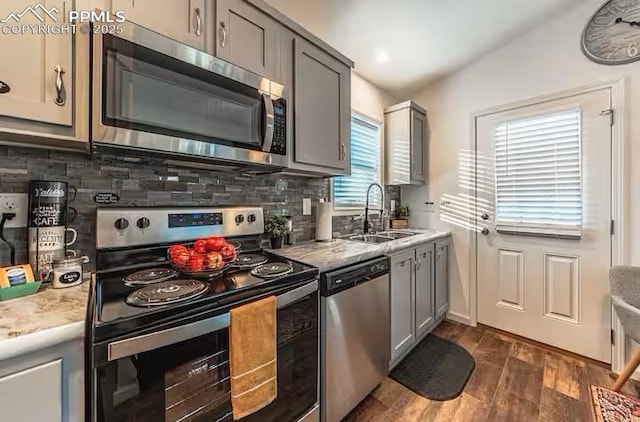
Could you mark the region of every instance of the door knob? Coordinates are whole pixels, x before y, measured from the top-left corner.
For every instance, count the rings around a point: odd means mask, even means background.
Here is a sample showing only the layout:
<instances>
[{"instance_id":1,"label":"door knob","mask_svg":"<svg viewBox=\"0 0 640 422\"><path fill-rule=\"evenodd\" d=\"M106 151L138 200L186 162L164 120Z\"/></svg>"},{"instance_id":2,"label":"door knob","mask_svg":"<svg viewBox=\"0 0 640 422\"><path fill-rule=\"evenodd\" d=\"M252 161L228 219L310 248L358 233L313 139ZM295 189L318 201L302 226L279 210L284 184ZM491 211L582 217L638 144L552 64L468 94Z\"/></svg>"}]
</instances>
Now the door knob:
<instances>
[{"instance_id":1,"label":"door knob","mask_svg":"<svg viewBox=\"0 0 640 422\"><path fill-rule=\"evenodd\" d=\"M489 230L489 229L485 227L485 229L484 227L481 231L482 234L486 236L487 235L488 235L490 231Z\"/></svg>"},{"instance_id":2,"label":"door knob","mask_svg":"<svg viewBox=\"0 0 640 422\"><path fill-rule=\"evenodd\" d=\"M483 213L481 216L482 220L489 220L489 215L487 213Z\"/></svg>"}]
</instances>

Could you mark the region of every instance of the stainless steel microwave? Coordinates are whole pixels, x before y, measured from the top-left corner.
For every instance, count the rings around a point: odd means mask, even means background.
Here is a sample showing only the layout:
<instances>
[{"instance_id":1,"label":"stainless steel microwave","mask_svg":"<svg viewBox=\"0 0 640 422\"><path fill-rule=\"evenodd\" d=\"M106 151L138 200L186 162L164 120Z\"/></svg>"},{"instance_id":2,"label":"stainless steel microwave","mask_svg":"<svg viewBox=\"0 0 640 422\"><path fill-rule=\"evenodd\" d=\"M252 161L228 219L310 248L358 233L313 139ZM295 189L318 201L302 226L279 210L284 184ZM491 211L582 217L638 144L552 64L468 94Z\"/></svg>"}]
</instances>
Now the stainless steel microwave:
<instances>
[{"instance_id":1,"label":"stainless steel microwave","mask_svg":"<svg viewBox=\"0 0 640 422\"><path fill-rule=\"evenodd\" d=\"M93 35L92 48L92 144L95 152L116 152L130 155L160 157L182 161L276 168L282 168L287 166L286 117L286 100L282 98L283 86L266 78L230 64L204 52L134 24L124 22L121 33Z\"/></svg>"}]
</instances>

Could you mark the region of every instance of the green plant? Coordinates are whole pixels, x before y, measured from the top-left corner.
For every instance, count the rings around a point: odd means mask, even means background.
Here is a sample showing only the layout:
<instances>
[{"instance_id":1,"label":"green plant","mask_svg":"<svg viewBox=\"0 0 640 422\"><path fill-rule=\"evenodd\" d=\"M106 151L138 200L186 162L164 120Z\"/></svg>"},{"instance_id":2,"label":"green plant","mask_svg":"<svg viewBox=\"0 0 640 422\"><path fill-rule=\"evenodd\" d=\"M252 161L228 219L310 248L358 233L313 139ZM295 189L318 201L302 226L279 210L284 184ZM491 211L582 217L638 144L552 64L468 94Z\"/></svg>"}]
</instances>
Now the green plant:
<instances>
[{"instance_id":1,"label":"green plant","mask_svg":"<svg viewBox=\"0 0 640 422\"><path fill-rule=\"evenodd\" d=\"M401 218L405 218L410 216L410 214L409 207L406 205L399 205L399 206L396 211L396 217Z\"/></svg>"},{"instance_id":2,"label":"green plant","mask_svg":"<svg viewBox=\"0 0 640 422\"><path fill-rule=\"evenodd\" d=\"M281 237L290 232L289 228L288 221L284 216L280 215L274 215L267 218L265 222L265 233L272 238L276 238Z\"/></svg>"}]
</instances>

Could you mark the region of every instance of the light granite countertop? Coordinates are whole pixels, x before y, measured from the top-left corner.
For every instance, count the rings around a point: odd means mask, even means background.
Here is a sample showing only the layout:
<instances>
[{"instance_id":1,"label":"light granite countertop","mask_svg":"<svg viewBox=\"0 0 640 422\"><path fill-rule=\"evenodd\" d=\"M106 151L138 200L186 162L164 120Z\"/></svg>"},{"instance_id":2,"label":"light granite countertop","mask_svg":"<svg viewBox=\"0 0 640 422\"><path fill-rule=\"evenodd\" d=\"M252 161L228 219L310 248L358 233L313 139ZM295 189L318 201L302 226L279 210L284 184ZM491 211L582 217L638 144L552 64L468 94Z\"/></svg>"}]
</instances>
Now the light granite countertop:
<instances>
[{"instance_id":1,"label":"light granite countertop","mask_svg":"<svg viewBox=\"0 0 640 422\"><path fill-rule=\"evenodd\" d=\"M321 273L377 257L387 255L425 243L449 236L450 232L437 231L426 229L410 229L420 233L413 236L377 244L373 244L349 240L337 239L331 242L306 242L293 246L275 250L270 250L272 253L317 267Z\"/></svg>"},{"instance_id":2,"label":"light granite countertop","mask_svg":"<svg viewBox=\"0 0 640 422\"><path fill-rule=\"evenodd\" d=\"M60 343L84 336L86 312L91 282L85 282L81 285L63 289L54 289L50 286L43 288L36 294L0 302L0 360Z\"/></svg>"}]
</instances>

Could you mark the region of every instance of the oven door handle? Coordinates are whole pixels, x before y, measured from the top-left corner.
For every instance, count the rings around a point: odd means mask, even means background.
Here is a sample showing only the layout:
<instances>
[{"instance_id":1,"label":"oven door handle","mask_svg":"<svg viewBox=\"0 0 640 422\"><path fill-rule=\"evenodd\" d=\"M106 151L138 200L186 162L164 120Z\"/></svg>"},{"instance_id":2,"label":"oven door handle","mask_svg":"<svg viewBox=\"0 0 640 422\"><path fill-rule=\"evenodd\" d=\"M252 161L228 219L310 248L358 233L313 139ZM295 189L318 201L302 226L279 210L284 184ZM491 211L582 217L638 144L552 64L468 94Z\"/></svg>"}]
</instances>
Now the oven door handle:
<instances>
[{"instance_id":1,"label":"oven door handle","mask_svg":"<svg viewBox=\"0 0 640 422\"><path fill-rule=\"evenodd\" d=\"M117 341L109 343L107 347L108 361L112 361L120 359L192 339L197 337L224 329L230 327L230 313L223 314L195 322L132 338ZM277 308L279 309L291 304L312 293L318 289L318 280L314 281L296 289L277 296Z\"/></svg>"},{"instance_id":2,"label":"oven door handle","mask_svg":"<svg viewBox=\"0 0 640 422\"><path fill-rule=\"evenodd\" d=\"M264 104L264 109L263 132L264 134L262 148L263 152L270 152L273 140L274 134L274 109L273 102L268 94L263 94L262 96Z\"/></svg>"}]
</instances>

